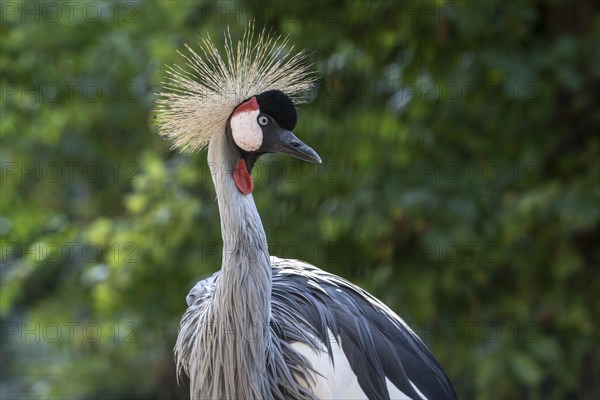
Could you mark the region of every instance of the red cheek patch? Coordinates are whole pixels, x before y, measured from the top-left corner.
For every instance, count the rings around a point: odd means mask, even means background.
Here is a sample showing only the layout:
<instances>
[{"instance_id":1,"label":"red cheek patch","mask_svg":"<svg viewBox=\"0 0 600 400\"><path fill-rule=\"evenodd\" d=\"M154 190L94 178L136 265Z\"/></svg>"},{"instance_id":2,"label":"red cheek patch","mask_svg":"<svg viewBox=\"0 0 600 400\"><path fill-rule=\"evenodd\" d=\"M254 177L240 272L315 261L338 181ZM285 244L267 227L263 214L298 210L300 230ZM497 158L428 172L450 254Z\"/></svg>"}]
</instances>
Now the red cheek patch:
<instances>
[{"instance_id":1,"label":"red cheek patch","mask_svg":"<svg viewBox=\"0 0 600 400\"><path fill-rule=\"evenodd\" d=\"M257 101L255 97L252 97L252 98L245 102L239 105L235 110L233 114L234 115L235 115L242 112L249 112L259 110L259 106Z\"/></svg>"},{"instance_id":2,"label":"red cheek patch","mask_svg":"<svg viewBox=\"0 0 600 400\"><path fill-rule=\"evenodd\" d=\"M233 176L236 186L241 193L246 195L251 193L253 190L253 182L252 177L248 171L246 164L244 159L239 159L234 167Z\"/></svg>"}]
</instances>

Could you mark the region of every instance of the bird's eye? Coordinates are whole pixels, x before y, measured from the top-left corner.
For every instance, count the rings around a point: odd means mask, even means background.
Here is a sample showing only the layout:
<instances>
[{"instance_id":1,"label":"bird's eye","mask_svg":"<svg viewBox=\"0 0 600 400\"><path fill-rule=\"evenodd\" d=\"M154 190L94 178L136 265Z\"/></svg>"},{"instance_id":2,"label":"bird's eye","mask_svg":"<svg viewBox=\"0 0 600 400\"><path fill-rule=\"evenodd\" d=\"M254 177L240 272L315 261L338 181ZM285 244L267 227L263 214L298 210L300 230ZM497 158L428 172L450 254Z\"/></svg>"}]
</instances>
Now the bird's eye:
<instances>
[{"instance_id":1,"label":"bird's eye","mask_svg":"<svg viewBox=\"0 0 600 400\"><path fill-rule=\"evenodd\" d=\"M267 117L263 115L258 117L258 121L260 125L265 126L267 125L269 121Z\"/></svg>"}]
</instances>

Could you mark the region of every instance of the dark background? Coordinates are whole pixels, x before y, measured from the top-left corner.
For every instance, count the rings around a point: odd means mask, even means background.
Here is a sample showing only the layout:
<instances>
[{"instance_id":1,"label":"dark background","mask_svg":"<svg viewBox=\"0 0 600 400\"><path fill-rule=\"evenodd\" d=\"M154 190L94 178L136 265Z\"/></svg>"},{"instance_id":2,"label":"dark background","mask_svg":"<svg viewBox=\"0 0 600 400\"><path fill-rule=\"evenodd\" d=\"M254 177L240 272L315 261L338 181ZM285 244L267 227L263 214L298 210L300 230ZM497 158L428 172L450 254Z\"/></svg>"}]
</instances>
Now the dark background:
<instances>
[{"instance_id":1,"label":"dark background","mask_svg":"<svg viewBox=\"0 0 600 400\"><path fill-rule=\"evenodd\" d=\"M300 110L296 134L318 151L325 163L317 166L279 156L265 156L255 168L255 199L274 255L302 259L347 278L376 295L407 320L442 363L461 398L600 398L599 300L599 82L599 7L593 1L374 1L247 1L1 2L1 217L1 398L186 398L187 388L176 383L172 351L187 292L196 281L219 268L221 245L218 211L204 153L183 155L170 150L154 129L152 109L167 64L182 61L176 51L208 34L219 44L226 25L237 38L249 20L290 38L290 43L307 50L319 83Z\"/></svg>"}]
</instances>

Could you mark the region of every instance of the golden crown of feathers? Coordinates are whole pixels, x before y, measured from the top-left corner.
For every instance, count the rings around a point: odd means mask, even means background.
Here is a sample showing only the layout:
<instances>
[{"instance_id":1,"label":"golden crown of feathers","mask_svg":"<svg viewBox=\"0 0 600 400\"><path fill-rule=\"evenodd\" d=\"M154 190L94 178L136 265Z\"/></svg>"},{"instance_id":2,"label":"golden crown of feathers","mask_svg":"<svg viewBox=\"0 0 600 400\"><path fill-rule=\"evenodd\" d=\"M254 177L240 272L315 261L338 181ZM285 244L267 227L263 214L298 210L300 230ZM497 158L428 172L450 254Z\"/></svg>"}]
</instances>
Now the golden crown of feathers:
<instances>
[{"instance_id":1,"label":"golden crown of feathers","mask_svg":"<svg viewBox=\"0 0 600 400\"><path fill-rule=\"evenodd\" d=\"M301 93L310 89L314 83L314 77L310 74L305 51L293 53L293 46L288 48L288 38L270 36L264 29L255 37L253 23L250 23L235 48L228 28L224 35L224 58L209 37L202 39L199 44L202 56L186 44L187 54L179 53L185 60L187 70L179 66L167 67L167 75L163 84L163 92L159 93L156 105L156 116L159 133L173 141L173 146L181 149L194 151L204 148L214 134L223 134L228 118L238 105L250 97L269 90L279 90L285 93L296 103L302 102Z\"/></svg>"}]
</instances>

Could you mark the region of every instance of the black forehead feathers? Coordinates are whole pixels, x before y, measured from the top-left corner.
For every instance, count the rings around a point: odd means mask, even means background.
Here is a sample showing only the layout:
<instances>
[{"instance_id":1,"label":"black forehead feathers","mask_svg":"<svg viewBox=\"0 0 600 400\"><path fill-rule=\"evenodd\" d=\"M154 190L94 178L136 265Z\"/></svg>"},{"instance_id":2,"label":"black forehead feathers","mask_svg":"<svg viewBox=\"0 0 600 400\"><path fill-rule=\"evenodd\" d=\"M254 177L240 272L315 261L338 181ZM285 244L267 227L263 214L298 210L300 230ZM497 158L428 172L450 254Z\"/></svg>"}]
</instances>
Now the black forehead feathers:
<instances>
[{"instance_id":1,"label":"black forehead feathers","mask_svg":"<svg viewBox=\"0 0 600 400\"><path fill-rule=\"evenodd\" d=\"M255 96L260 108L260 111L271 116L276 120L280 127L290 131L293 130L297 122L297 116L295 107L289 96L278 90L270 90Z\"/></svg>"}]
</instances>

